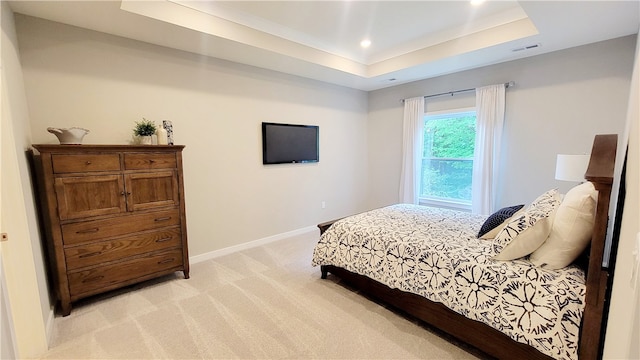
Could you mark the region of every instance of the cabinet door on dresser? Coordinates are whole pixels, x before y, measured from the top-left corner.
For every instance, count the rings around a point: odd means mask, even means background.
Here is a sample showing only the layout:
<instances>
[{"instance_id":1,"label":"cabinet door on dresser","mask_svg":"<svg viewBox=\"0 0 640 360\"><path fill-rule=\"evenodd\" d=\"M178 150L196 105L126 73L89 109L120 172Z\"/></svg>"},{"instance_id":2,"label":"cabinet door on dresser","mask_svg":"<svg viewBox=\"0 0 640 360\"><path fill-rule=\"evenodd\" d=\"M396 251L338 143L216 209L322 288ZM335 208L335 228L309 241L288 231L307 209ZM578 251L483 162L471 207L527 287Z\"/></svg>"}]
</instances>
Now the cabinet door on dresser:
<instances>
[{"instance_id":1,"label":"cabinet door on dresser","mask_svg":"<svg viewBox=\"0 0 640 360\"><path fill-rule=\"evenodd\" d=\"M109 175L101 175L70 177L59 177L55 178L55 190L58 206L60 220L72 219L103 215L116 214L121 213L126 211L126 207L123 177L119 174L113 174Z\"/></svg>"},{"instance_id":2,"label":"cabinet door on dresser","mask_svg":"<svg viewBox=\"0 0 640 360\"><path fill-rule=\"evenodd\" d=\"M60 219L64 220L103 215L116 214L126 211L126 203L124 197L124 182L121 174L120 155L116 153L110 154L88 153L90 154L51 154L51 165L52 171L55 176L54 181Z\"/></svg>"},{"instance_id":3,"label":"cabinet door on dresser","mask_svg":"<svg viewBox=\"0 0 640 360\"><path fill-rule=\"evenodd\" d=\"M32 145L41 153L36 158L41 210L56 293L63 315L70 314L72 302L93 295L182 270L185 278L189 278L189 270L181 154L184 146L69 145Z\"/></svg>"},{"instance_id":4,"label":"cabinet door on dresser","mask_svg":"<svg viewBox=\"0 0 640 360\"><path fill-rule=\"evenodd\" d=\"M137 211L167 206L179 206L179 198L178 175L176 171L177 163L176 154L170 153L150 153L130 153L124 154L125 183L127 198L127 207L129 211Z\"/></svg>"},{"instance_id":5,"label":"cabinet door on dresser","mask_svg":"<svg viewBox=\"0 0 640 360\"><path fill-rule=\"evenodd\" d=\"M125 174L125 184L127 191L127 207L129 211L137 211L159 207L179 205L179 195L177 175L175 171L170 170L168 171L162 171Z\"/></svg>"}]
</instances>

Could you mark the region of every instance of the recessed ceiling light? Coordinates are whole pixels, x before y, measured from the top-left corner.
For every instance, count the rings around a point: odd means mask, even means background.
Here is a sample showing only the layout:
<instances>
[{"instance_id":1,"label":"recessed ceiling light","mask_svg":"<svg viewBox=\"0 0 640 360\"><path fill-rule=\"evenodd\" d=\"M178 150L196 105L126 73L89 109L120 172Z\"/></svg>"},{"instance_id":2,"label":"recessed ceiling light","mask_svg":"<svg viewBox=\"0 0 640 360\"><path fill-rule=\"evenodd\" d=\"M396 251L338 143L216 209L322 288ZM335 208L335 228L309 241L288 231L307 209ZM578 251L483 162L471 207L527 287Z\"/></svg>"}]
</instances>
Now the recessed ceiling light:
<instances>
[{"instance_id":1,"label":"recessed ceiling light","mask_svg":"<svg viewBox=\"0 0 640 360\"><path fill-rule=\"evenodd\" d=\"M368 48L371 44L371 41L369 39L365 39L360 42L360 46L364 48Z\"/></svg>"},{"instance_id":2,"label":"recessed ceiling light","mask_svg":"<svg viewBox=\"0 0 640 360\"><path fill-rule=\"evenodd\" d=\"M482 4L482 3L486 1L484 0L471 0L470 3L475 6Z\"/></svg>"}]
</instances>

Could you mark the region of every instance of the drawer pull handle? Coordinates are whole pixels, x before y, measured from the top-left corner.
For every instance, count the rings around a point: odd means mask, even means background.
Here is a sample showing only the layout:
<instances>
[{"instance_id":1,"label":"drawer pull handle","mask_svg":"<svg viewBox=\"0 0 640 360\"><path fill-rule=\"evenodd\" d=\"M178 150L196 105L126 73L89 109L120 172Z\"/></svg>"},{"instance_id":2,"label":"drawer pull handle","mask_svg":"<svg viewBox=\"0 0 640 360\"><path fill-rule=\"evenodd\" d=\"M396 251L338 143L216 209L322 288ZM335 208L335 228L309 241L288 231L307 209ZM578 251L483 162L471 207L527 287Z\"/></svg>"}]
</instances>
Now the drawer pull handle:
<instances>
[{"instance_id":1,"label":"drawer pull handle","mask_svg":"<svg viewBox=\"0 0 640 360\"><path fill-rule=\"evenodd\" d=\"M79 258L85 258L99 255L103 252L100 251L96 251L98 252L94 252L80 255Z\"/></svg>"},{"instance_id":2,"label":"drawer pull handle","mask_svg":"<svg viewBox=\"0 0 640 360\"><path fill-rule=\"evenodd\" d=\"M148 161L151 163L155 163L155 160L151 159Z\"/></svg>"},{"instance_id":3,"label":"drawer pull handle","mask_svg":"<svg viewBox=\"0 0 640 360\"><path fill-rule=\"evenodd\" d=\"M156 243L159 243L168 241L172 239L172 237L165 237L167 238L163 238L155 240Z\"/></svg>"},{"instance_id":4,"label":"drawer pull handle","mask_svg":"<svg viewBox=\"0 0 640 360\"><path fill-rule=\"evenodd\" d=\"M175 258L167 258L169 259L165 259L157 262L157 264L165 264L170 263L175 261Z\"/></svg>"},{"instance_id":5,"label":"drawer pull handle","mask_svg":"<svg viewBox=\"0 0 640 360\"><path fill-rule=\"evenodd\" d=\"M86 283L96 281L98 281L104 278L104 276L102 275L98 275L100 276L97 276L89 278L82 280L82 283Z\"/></svg>"},{"instance_id":6,"label":"drawer pull handle","mask_svg":"<svg viewBox=\"0 0 640 360\"><path fill-rule=\"evenodd\" d=\"M80 230L75 233L79 234L90 233L94 233L99 231L99 228L94 228L90 229Z\"/></svg>"},{"instance_id":7,"label":"drawer pull handle","mask_svg":"<svg viewBox=\"0 0 640 360\"><path fill-rule=\"evenodd\" d=\"M171 218L171 216L166 216L168 217L156 218L154 221L158 222L163 221L170 220Z\"/></svg>"},{"instance_id":8,"label":"drawer pull handle","mask_svg":"<svg viewBox=\"0 0 640 360\"><path fill-rule=\"evenodd\" d=\"M86 165L89 165L93 163L90 161L86 161Z\"/></svg>"}]
</instances>

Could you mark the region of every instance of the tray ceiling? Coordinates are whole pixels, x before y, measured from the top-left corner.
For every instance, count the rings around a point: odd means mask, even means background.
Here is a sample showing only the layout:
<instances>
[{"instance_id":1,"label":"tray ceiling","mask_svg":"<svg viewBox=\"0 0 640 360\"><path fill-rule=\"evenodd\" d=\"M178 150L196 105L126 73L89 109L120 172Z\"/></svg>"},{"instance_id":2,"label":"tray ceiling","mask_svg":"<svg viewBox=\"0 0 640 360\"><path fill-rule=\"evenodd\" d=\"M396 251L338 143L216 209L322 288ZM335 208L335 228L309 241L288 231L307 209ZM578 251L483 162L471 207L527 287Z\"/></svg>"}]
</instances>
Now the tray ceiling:
<instances>
[{"instance_id":1,"label":"tray ceiling","mask_svg":"<svg viewBox=\"0 0 640 360\"><path fill-rule=\"evenodd\" d=\"M120 1L13 1L9 3L15 12L182 50L368 91L413 81L637 33L640 20L640 1L488 1L476 6L467 1L258 1L124 0ZM371 46L363 49L359 42L369 38Z\"/></svg>"}]
</instances>

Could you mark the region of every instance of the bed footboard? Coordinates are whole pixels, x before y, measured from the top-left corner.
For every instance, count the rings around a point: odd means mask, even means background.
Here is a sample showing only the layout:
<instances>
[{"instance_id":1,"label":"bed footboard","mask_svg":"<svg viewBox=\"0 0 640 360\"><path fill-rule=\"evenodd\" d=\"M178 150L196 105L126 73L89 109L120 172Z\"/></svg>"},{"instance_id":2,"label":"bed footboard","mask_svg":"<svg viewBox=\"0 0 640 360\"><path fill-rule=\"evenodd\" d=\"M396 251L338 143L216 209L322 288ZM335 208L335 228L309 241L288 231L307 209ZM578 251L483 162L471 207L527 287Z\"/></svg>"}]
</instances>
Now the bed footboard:
<instances>
[{"instance_id":1,"label":"bed footboard","mask_svg":"<svg viewBox=\"0 0 640 360\"><path fill-rule=\"evenodd\" d=\"M320 234L322 234L331 227L332 224L341 219L335 219L337 220L333 220L321 223L316 226L320 229Z\"/></svg>"}]
</instances>

